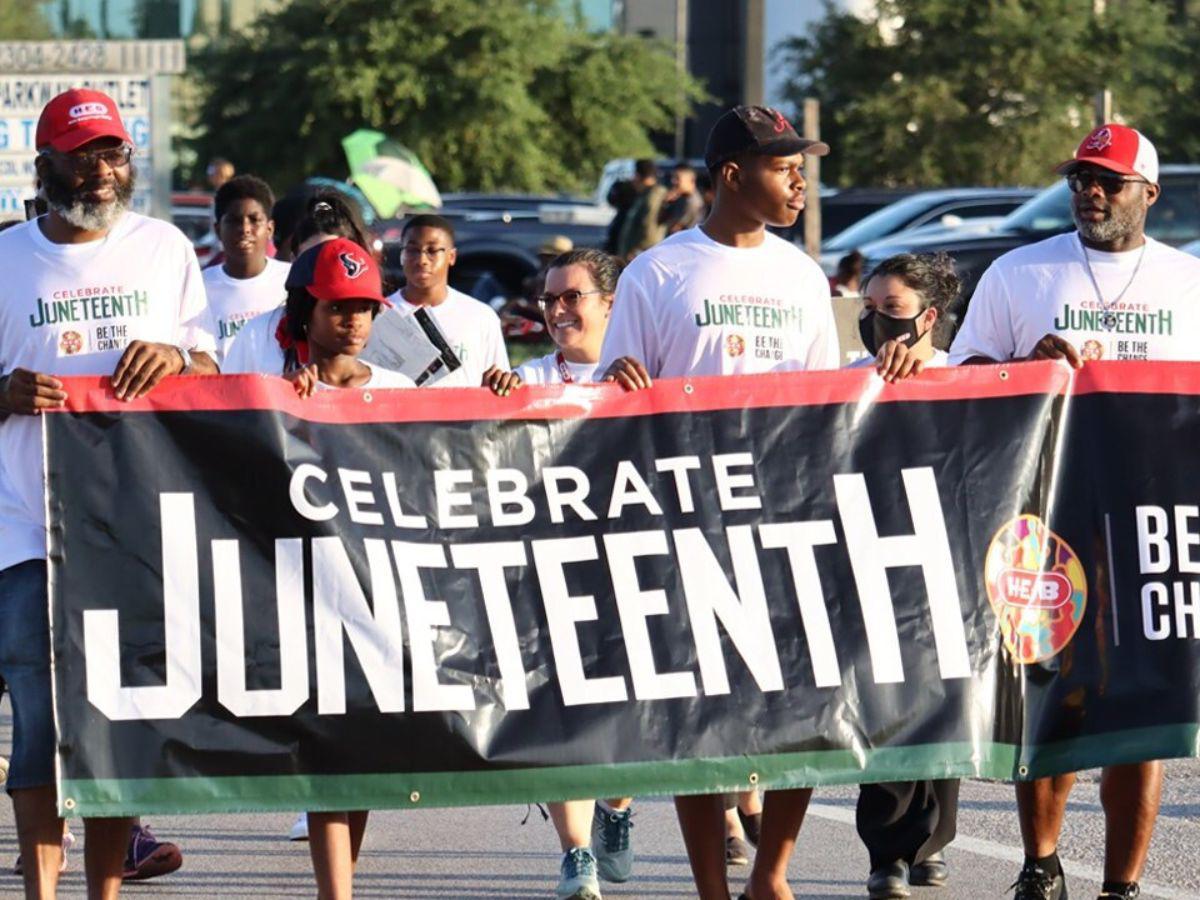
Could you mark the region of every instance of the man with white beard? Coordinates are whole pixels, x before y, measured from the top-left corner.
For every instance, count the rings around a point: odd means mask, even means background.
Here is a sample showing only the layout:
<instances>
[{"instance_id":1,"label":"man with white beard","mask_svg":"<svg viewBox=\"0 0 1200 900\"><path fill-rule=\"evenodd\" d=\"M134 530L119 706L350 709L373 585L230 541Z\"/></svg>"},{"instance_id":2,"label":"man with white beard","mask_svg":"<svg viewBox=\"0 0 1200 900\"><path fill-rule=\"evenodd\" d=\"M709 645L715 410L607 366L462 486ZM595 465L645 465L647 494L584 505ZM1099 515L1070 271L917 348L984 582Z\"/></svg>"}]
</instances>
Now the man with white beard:
<instances>
[{"instance_id":1,"label":"man with white beard","mask_svg":"<svg viewBox=\"0 0 1200 900\"><path fill-rule=\"evenodd\" d=\"M142 397L169 374L216 374L214 336L197 259L187 239L175 226L128 211L135 183L131 141L112 98L92 90L70 90L53 98L42 111L36 131L36 169L49 206L48 214L0 234L0 356L7 372L0 380L0 675L8 684L14 712L13 749L7 787L14 805L27 897L54 897L62 855L63 820L57 816L55 789L55 736L51 698L43 457L39 413L63 406L67 398L60 376L111 375L114 396L125 401ZM146 878L179 866L179 848L158 842L132 818L85 819L88 896L105 900L117 897L122 878Z\"/></svg>"},{"instance_id":2,"label":"man with white beard","mask_svg":"<svg viewBox=\"0 0 1200 900\"><path fill-rule=\"evenodd\" d=\"M995 261L981 279L950 351L950 364L1002 362L1027 359L1059 359L1076 368L1097 360L1200 361L1200 260L1145 235L1146 213L1160 196L1158 156L1153 145L1140 131L1110 123L1092 131L1057 171L1067 178L1076 230L1011 251ZM1162 762L1149 761L1105 766L1099 794L1106 818L1105 862L1101 900L1132 900L1140 895L1138 880L1145 862L1159 806L1163 775ZM1075 773L1066 773L1019 783L1015 787L1026 861L1016 883L1014 900L1066 900L1069 894L1056 849ZM1074 652L1087 652L1087 641Z\"/></svg>"}]
</instances>

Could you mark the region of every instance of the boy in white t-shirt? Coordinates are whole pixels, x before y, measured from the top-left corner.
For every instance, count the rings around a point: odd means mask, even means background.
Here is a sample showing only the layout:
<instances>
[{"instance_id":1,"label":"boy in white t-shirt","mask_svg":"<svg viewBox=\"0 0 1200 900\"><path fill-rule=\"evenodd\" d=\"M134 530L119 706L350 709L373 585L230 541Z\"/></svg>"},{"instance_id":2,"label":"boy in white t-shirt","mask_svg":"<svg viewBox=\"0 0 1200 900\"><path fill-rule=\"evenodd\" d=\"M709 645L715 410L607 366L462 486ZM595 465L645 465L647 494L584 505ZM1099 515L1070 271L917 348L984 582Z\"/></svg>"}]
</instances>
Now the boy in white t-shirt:
<instances>
[{"instance_id":1,"label":"boy in white t-shirt","mask_svg":"<svg viewBox=\"0 0 1200 900\"><path fill-rule=\"evenodd\" d=\"M486 304L449 287L449 271L457 259L453 225L443 217L426 214L409 218L402 230L402 261L406 282L404 287L387 298L402 312L411 313L424 305L462 364L460 368L435 383L437 387L477 387L483 384L484 373L495 366L507 371L509 364L498 315Z\"/></svg>"},{"instance_id":2,"label":"boy in white t-shirt","mask_svg":"<svg viewBox=\"0 0 1200 900\"><path fill-rule=\"evenodd\" d=\"M0 357L8 371L0 380L0 658L0 676L6 681L14 708L13 750L7 784L13 802L27 894L53 896L62 858L63 820L57 816L54 765L55 736L51 696L43 459L39 412L65 405L62 375L110 375L115 396L131 400L151 391L167 374L216 372L215 345L199 269L191 244L175 226L128 211L136 177L131 163L133 143L110 96L91 90L69 90L49 100L36 127L36 168L50 207L49 214L0 234ZM129 859L132 875L146 877L167 870L143 868L144 863L179 866L179 848L158 842L132 818L85 819L88 894L115 898Z\"/></svg>"},{"instance_id":3,"label":"boy in white t-shirt","mask_svg":"<svg viewBox=\"0 0 1200 900\"><path fill-rule=\"evenodd\" d=\"M1126 126L1111 124L1093 130L1081 143L1074 157L1057 168L1068 180L1076 230L1009 252L995 261L980 280L950 354L951 364L1031 359L1061 359L1078 368L1089 360L1200 360L1200 261L1144 235L1146 213L1159 196L1157 150L1143 134ZM1107 767L1103 770L1100 795L1106 814L1105 900L1138 897L1137 882L1146 859L1159 804L1163 773L1160 761ZM1016 886L1015 900L1062 900L1068 893L1056 850L1063 814L1076 775L1070 773L1015 785L1026 859Z\"/></svg>"},{"instance_id":4,"label":"boy in white t-shirt","mask_svg":"<svg viewBox=\"0 0 1200 900\"><path fill-rule=\"evenodd\" d=\"M631 390L648 387L653 378L743 374L837 368L840 358L828 282L818 265L795 246L766 231L766 226L793 226L805 203L804 154L823 155L830 149L823 143L802 139L778 110L754 106L733 108L714 124L704 156L717 192L711 214L701 226L677 233L637 257L621 275L600 359L605 376ZM785 872L812 789L769 791L764 810L759 846L747 890L749 898L791 897ZM726 847L721 796L676 797L676 806L700 900L727 900Z\"/></svg>"},{"instance_id":5,"label":"boy in white t-shirt","mask_svg":"<svg viewBox=\"0 0 1200 900\"><path fill-rule=\"evenodd\" d=\"M223 361L234 337L249 320L282 304L286 296L285 284L289 266L268 257L267 250L274 233L270 212L274 203L273 195L267 183L252 175L241 175L230 179L219 188L214 199L215 227L223 249L223 263L205 268L203 275L208 301L216 325L219 362Z\"/></svg>"}]
</instances>

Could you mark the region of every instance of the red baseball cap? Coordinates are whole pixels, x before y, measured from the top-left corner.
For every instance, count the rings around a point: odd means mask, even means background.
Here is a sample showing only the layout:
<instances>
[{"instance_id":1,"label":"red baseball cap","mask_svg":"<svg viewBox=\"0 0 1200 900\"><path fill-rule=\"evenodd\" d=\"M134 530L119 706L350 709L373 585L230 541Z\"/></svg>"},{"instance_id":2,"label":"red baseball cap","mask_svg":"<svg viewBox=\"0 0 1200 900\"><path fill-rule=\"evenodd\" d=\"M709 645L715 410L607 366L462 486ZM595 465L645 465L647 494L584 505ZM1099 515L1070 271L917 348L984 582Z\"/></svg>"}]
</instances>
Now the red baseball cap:
<instances>
[{"instance_id":1,"label":"red baseball cap","mask_svg":"<svg viewBox=\"0 0 1200 900\"><path fill-rule=\"evenodd\" d=\"M328 240L309 248L293 261L286 283L287 288L304 287L317 301L366 300L389 305L383 295L379 268L370 254L359 245L348 239L339 237Z\"/></svg>"},{"instance_id":2,"label":"red baseball cap","mask_svg":"<svg viewBox=\"0 0 1200 900\"><path fill-rule=\"evenodd\" d=\"M35 144L38 151L51 148L60 152L70 152L89 142L100 138L114 137L130 144L134 143L122 122L115 102L107 95L101 92L87 89L71 89L52 98L42 110L36 130Z\"/></svg>"},{"instance_id":3,"label":"red baseball cap","mask_svg":"<svg viewBox=\"0 0 1200 900\"><path fill-rule=\"evenodd\" d=\"M1154 146L1140 131L1118 124L1106 124L1095 129L1082 141L1073 158L1062 163L1054 170L1062 175L1080 163L1093 164L1124 175L1139 176L1151 183L1157 184L1159 172L1158 156Z\"/></svg>"}]
</instances>

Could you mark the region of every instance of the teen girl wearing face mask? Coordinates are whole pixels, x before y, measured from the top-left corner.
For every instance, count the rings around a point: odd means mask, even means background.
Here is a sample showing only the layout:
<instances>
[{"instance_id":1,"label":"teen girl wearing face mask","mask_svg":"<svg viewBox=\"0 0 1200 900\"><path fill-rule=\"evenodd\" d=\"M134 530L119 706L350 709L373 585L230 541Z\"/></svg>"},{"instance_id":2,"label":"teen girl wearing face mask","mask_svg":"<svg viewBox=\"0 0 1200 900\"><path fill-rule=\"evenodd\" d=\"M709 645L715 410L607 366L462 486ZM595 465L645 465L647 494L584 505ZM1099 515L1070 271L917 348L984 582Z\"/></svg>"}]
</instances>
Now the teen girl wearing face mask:
<instances>
[{"instance_id":1,"label":"teen girl wearing face mask","mask_svg":"<svg viewBox=\"0 0 1200 900\"><path fill-rule=\"evenodd\" d=\"M874 366L884 380L892 382L919 374L925 368L946 366L948 354L939 347L948 342L949 323L945 311L958 296L961 286L952 259L945 253L933 254L900 254L882 261L868 274L863 290L863 310L859 320L859 332L864 346L870 355L854 363L852 367Z\"/></svg>"}]
</instances>

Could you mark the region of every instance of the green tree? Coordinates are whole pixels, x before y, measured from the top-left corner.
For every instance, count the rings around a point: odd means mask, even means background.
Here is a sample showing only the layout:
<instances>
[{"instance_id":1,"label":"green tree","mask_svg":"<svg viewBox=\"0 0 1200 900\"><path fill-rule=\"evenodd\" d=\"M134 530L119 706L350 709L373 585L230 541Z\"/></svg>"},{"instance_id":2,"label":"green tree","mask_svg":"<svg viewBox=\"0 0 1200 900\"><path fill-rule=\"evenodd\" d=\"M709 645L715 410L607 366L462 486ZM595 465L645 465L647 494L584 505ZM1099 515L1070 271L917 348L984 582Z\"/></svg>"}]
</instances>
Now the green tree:
<instances>
[{"instance_id":1,"label":"green tree","mask_svg":"<svg viewBox=\"0 0 1200 900\"><path fill-rule=\"evenodd\" d=\"M221 154L283 188L311 174L345 174L340 138L358 127L373 127L396 138L418 153L442 190L581 190L591 186L606 158L652 152L651 131L669 128L677 111L703 95L694 82L677 72L670 53L641 39L591 33L562 15L557 0L347 0L334 4L318 0L298 0L259 19L249 31L216 44L195 61L196 80L203 97L195 120L202 131L194 145L201 160Z\"/></svg>"},{"instance_id":2,"label":"green tree","mask_svg":"<svg viewBox=\"0 0 1200 900\"><path fill-rule=\"evenodd\" d=\"M42 40L54 38L54 34L43 8L46 4L45 0L31 4L28 0L0 0L0 40Z\"/></svg>"},{"instance_id":3,"label":"green tree","mask_svg":"<svg viewBox=\"0 0 1200 900\"><path fill-rule=\"evenodd\" d=\"M875 15L865 20L830 9L806 36L783 44L779 52L792 71L788 92L794 104L807 95L822 100L822 132L834 148L822 172L833 183L914 185L1045 183L1053 163L1069 156L1092 120L1092 98L1102 86L1113 90L1115 115L1155 135L1172 105L1190 100L1192 78L1178 71L1183 33L1171 23L1174 5L1160 0L1110 0L1105 15L1095 16L1091 0L880 0Z\"/></svg>"}]
</instances>

